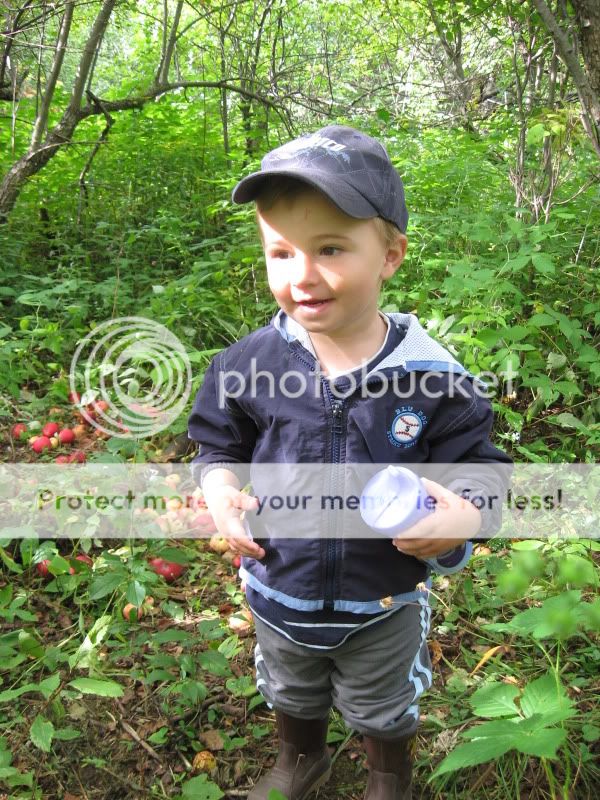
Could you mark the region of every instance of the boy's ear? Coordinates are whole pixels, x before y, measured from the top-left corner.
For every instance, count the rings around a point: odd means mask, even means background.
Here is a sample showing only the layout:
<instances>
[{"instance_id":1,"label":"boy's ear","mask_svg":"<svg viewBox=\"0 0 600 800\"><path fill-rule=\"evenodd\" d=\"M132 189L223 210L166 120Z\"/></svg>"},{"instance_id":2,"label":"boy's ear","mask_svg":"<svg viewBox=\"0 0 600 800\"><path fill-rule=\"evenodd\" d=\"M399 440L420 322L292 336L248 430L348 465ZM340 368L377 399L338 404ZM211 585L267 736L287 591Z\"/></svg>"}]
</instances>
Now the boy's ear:
<instances>
[{"instance_id":1,"label":"boy's ear","mask_svg":"<svg viewBox=\"0 0 600 800\"><path fill-rule=\"evenodd\" d=\"M386 252L384 264L381 276L384 280L391 278L395 273L403 261L406 253L407 245L407 237L403 234L399 233L396 239Z\"/></svg>"}]
</instances>

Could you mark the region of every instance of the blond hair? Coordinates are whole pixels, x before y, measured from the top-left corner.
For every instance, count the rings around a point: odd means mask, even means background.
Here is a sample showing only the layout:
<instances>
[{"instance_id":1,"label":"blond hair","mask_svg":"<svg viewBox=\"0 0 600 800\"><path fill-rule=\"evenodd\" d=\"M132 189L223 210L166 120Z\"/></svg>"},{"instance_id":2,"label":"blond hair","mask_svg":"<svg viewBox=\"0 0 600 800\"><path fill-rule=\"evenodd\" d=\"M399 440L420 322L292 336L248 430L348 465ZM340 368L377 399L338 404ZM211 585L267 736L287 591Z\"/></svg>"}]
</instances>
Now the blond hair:
<instances>
[{"instance_id":1,"label":"blond hair","mask_svg":"<svg viewBox=\"0 0 600 800\"><path fill-rule=\"evenodd\" d=\"M280 176L265 180L255 200L257 213L268 211L281 200L291 202L304 193L311 190L318 191L308 183L290 176ZM402 235L398 227L393 223L381 217L377 216L372 218L377 230L386 248L390 248L397 240L399 235Z\"/></svg>"}]
</instances>

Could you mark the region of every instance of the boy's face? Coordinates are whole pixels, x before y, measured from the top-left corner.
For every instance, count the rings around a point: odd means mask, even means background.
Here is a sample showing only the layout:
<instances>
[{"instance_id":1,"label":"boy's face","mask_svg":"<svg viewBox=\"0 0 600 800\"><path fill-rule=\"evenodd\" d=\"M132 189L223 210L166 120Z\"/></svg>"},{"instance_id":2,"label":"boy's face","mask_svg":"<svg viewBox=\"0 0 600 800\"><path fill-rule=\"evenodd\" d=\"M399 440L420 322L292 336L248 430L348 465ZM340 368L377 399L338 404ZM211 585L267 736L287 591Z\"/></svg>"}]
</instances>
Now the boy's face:
<instances>
[{"instance_id":1,"label":"boy's face","mask_svg":"<svg viewBox=\"0 0 600 800\"><path fill-rule=\"evenodd\" d=\"M392 276L404 258L407 240L401 233L392 247L386 245L373 220L359 220L347 216L320 193L309 189L292 199L280 199L270 210L257 212L265 256L270 288L280 308L310 332L323 335L340 341L358 336L372 325L378 316L378 300L381 282Z\"/></svg>"}]
</instances>

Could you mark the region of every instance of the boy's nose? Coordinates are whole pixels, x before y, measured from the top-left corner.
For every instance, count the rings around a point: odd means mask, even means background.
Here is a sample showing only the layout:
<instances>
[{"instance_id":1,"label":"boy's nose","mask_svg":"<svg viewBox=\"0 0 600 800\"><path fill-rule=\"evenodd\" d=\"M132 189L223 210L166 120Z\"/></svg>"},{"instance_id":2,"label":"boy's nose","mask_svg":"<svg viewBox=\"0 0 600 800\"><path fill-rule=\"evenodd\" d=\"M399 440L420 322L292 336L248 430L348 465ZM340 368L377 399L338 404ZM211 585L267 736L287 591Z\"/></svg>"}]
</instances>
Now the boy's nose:
<instances>
[{"instance_id":1,"label":"boy's nose","mask_svg":"<svg viewBox=\"0 0 600 800\"><path fill-rule=\"evenodd\" d=\"M318 281L318 273L314 260L308 255L297 252L294 259L294 263L292 268L291 283L297 286L312 285Z\"/></svg>"}]
</instances>

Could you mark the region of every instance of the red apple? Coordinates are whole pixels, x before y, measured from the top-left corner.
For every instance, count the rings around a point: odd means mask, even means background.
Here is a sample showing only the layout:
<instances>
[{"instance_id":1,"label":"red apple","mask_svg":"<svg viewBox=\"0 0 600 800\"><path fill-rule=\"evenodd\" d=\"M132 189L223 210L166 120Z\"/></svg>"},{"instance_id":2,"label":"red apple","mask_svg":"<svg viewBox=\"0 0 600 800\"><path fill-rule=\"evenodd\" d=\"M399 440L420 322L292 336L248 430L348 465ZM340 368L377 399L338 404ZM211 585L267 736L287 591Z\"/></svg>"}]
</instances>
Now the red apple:
<instances>
[{"instance_id":1,"label":"red apple","mask_svg":"<svg viewBox=\"0 0 600 800\"><path fill-rule=\"evenodd\" d=\"M48 567L50 563L50 559L45 559L35 565L36 570L40 576L45 577L50 577L50 575Z\"/></svg>"},{"instance_id":2,"label":"red apple","mask_svg":"<svg viewBox=\"0 0 600 800\"><path fill-rule=\"evenodd\" d=\"M68 397L68 401L73 404L78 404L80 401L81 397L79 393L77 392L73 391L69 393Z\"/></svg>"},{"instance_id":3,"label":"red apple","mask_svg":"<svg viewBox=\"0 0 600 800\"><path fill-rule=\"evenodd\" d=\"M68 458L70 463L76 462L77 463L85 463L86 459L86 455L82 450L77 450L72 453Z\"/></svg>"},{"instance_id":4,"label":"red apple","mask_svg":"<svg viewBox=\"0 0 600 800\"><path fill-rule=\"evenodd\" d=\"M161 575L168 582L172 582L182 575L186 568L184 565L173 562L171 562L161 558L151 558L148 562L152 570L157 574Z\"/></svg>"},{"instance_id":5,"label":"red apple","mask_svg":"<svg viewBox=\"0 0 600 800\"><path fill-rule=\"evenodd\" d=\"M23 423L18 423L13 426L12 431L12 438L19 439L23 433L27 431L27 426Z\"/></svg>"},{"instance_id":6,"label":"red apple","mask_svg":"<svg viewBox=\"0 0 600 800\"><path fill-rule=\"evenodd\" d=\"M54 436L59 430L59 425L55 422L48 422L43 426L42 431L43 435L49 438Z\"/></svg>"},{"instance_id":7,"label":"red apple","mask_svg":"<svg viewBox=\"0 0 600 800\"><path fill-rule=\"evenodd\" d=\"M50 439L46 436L38 436L31 444L32 449L38 454L43 452L47 448L51 447Z\"/></svg>"},{"instance_id":8,"label":"red apple","mask_svg":"<svg viewBox=\"0 0 600 800\"><path fill-rule=\"evenodd\" d=\"M122 610L122 614L125 620L129 622L135 622L139 620L144 615L144 611L143 607L137 607L131 603L127 603Z\"/></svg>"},{"instance_id":9,"label":"red apple","mask_svg":"<svg viewBox=\"0 0 600 800\"><path fill-rule=\"evenodd\" d=\"M60 455L55 458L55 463L60 465L70 463L70 459L69 456L65 455Z\"/></svg>"},{"instance_id":10,"label":"red apple","mask_svg":"<svg viewBox=\"0 0 600 800\"><path fill-rule=\"evenodd\" d=\"M68 428L65 428L59 432L58 435L59 442L62 444L70 444L74 442L75 438L75 434L73 430Z\"/></svg>"},{"instance_id":11,"label":"red apple","mask_svg":"<svg viewBox=\"0 0 600 800\"><path fill-rule=\"evenodd\" d=\"M93 566L93 561L91 557L86 554L81 553L75 556L75 560L79 561L85 564L89 567ZM69 569L69 574L75 574L76 570L72 565Z\"/></svg>"}]
</instances>

